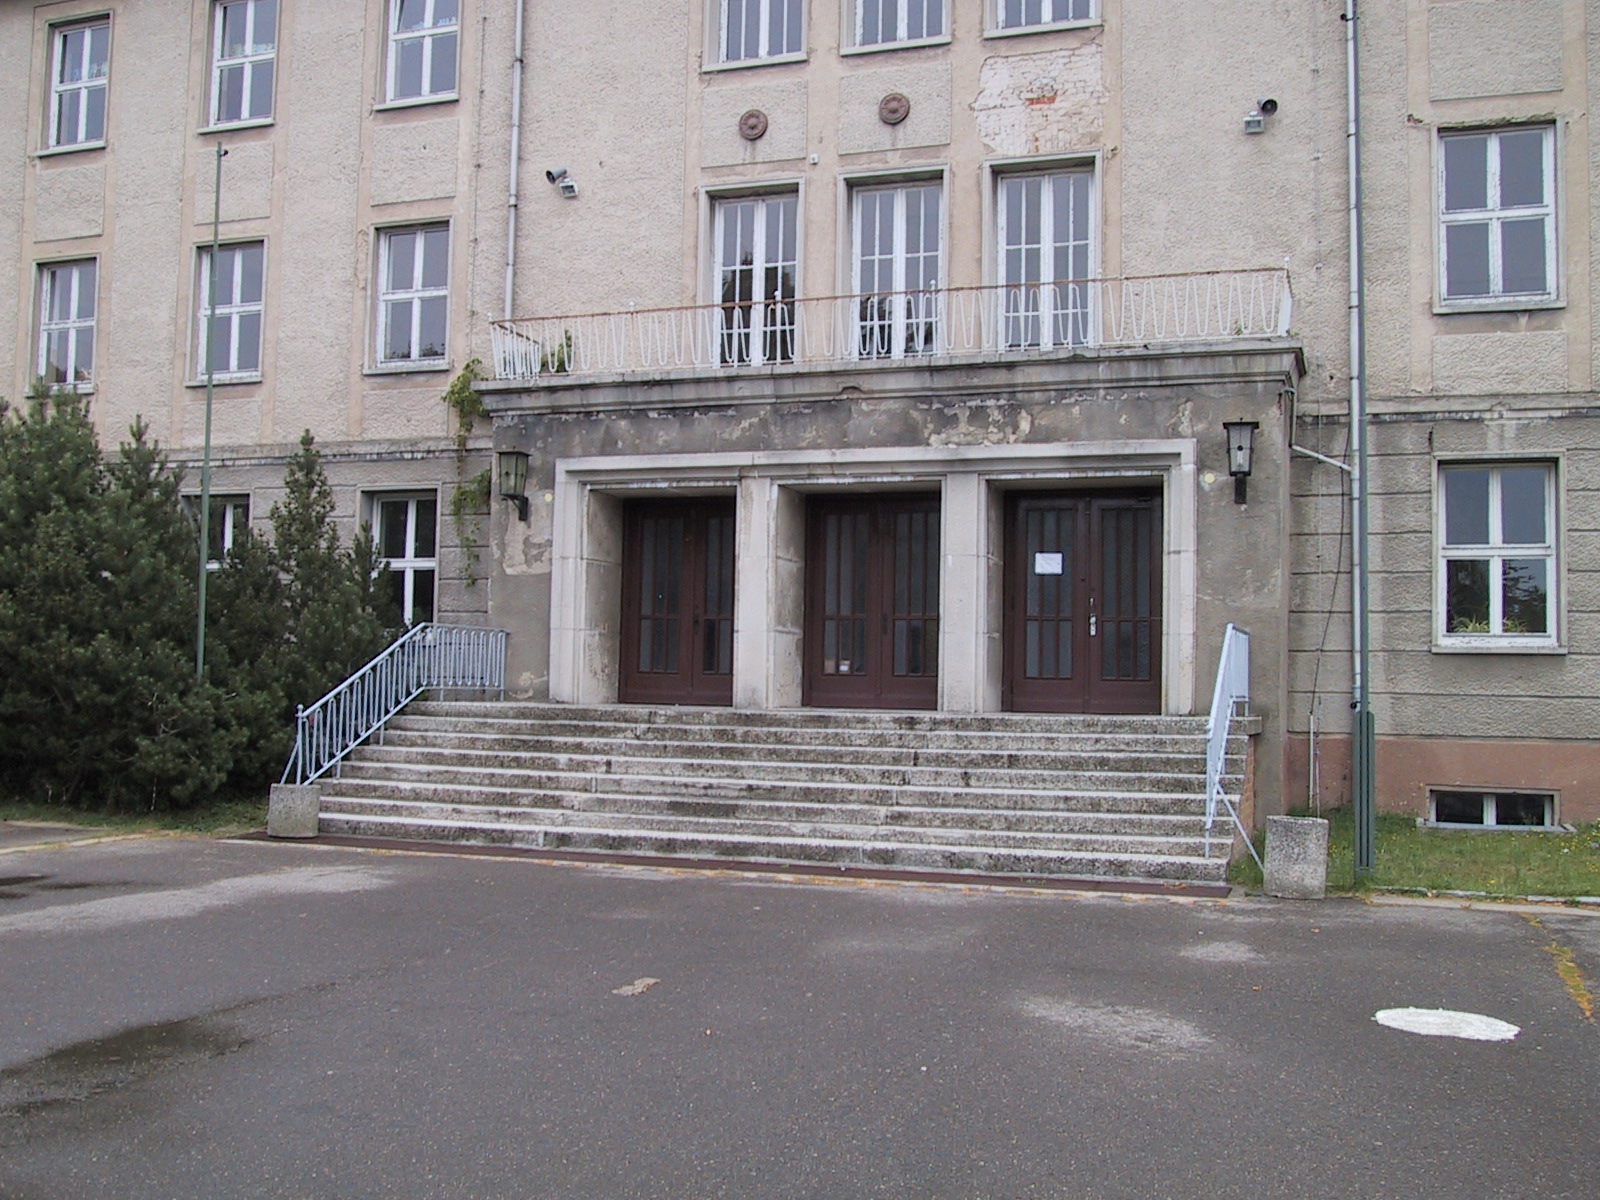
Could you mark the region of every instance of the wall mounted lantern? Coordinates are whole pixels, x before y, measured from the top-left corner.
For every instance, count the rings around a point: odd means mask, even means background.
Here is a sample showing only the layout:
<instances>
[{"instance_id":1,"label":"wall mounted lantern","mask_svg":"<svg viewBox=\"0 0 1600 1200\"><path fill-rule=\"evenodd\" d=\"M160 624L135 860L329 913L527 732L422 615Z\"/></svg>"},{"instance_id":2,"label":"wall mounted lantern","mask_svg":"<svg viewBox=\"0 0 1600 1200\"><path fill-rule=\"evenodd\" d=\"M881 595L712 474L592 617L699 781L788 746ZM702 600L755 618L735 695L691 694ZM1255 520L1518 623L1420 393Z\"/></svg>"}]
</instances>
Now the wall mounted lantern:
<instances>
[{"instance_id":1,"label":"wall mounted lantern","mask_svg":"<svg viewBox=\"0 0 1600 1200\"><path fill-rule=\"evenodd\" d=\"M519 451L498 451L497 456L498 495L502 498L515 504L520 520L526 522L529 518L529 502L526 492L526 486L529 458L527 453Z\"/></svg>"},{"instance_id":2,"label":"wall mounted lantern","mask_svg":"<svg viewBox=\"0 0 1600 1200\"><path fill-rule=\"evenodd\" d=\"M1259 428L1259 423L1252 421L1234 421L1222 423L1227 435L1229 473L1235 480L1235 503L1246 504L1247 496L1247 481L1252 472L1253 464L1253 447L1255 431Z\"/></svg>"}]
</instances>

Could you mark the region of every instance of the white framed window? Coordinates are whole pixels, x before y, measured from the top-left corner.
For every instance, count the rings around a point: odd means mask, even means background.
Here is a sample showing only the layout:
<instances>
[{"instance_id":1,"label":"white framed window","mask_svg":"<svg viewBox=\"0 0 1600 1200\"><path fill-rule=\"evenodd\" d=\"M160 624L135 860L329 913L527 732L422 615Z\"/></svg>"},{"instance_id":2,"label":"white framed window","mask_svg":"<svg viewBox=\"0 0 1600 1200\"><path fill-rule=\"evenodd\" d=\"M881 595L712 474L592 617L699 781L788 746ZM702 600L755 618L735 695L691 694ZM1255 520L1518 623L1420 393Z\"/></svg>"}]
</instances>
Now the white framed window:
<instances>
[{"instance_id":1,"label":"white framed window","mask_svg":"<svg viewBox=\"0 0 1600 1200\"><path fill-rule=\"evenodd\" d=\"M85 391L93 383L97 297L97 259L84 260L43 264L40 268L37 374L46 384L78 387Z\"/></svg>"},{"instance_id":2,"label":"white framed window","mask_svg":"<svg viewBox=\"0 0 1600 1200\"><path fill-rule=\"evenodd\" d=\"M457 60L459 36L459 0L390 0L390 17L386 97L389 102L455 97L457 90Z\"/></svg>"},{"instance_id":3,"label":"white framed window","mask_svg":"<svg viewBox=\"0 0 1600 1200\"><path fill-rule=\"evenodd\" d=\"M52 31L52 89L49 128L49 146L54 147L91 146L105 142L110 41L110 18L101 18L93 21L55 27Z\"/></svg>"},{"instance_id":4,"label":"white framed window","mask_svg":"<svg viewBox=\"0 0 1600 1200\"><path fill-rule=\"evenodd\" d=\"M216 255L216 303L214 313L211 306L211 247L201 247L199 259L196 366L197 377L207 374L208 365L218 379L259 377L261 369L262 328L264 301L264 243L256 241L220 246Z\"/></svg>"},{"instance_id":5,"label":"white framed window","mask_svg":"<svg viewBox=\"0 0 1600 1200\"><path fill-rule=\"evenodd\" d=\"M221 125L269 120L273 112L278 0L217 0L213 7L213 39L211 125Z\"/></svg>"},{"instance_id":6,"label":"white framed window","mask_svg":"<svg viewBox=\"0 0 1600 1200\"><path fill-rule=\"evenodd\" d=\"M1551 828L1556 826L1556 796L1552 793L1500 791L1482 792L1473 790L1431 789L1429 797L1428 823L1449 826L1519 828L1526 829Z\"/></svg>"},{"instance_id":7,"label":"white framed window","mask_svg":"<svg viewBox=\"0 0 1600 1200\"><path fill-rule=\"evenodd\" d=\"M1445 463L1439 467L1439 547L1436 630L1440 646L1502 646L1555 645L1557 640L1556 471L1552 462L1516 461L1500 463Z\"/></svg>"},{"instance_id":8,"label":"white framed window","mask_svg":"<svg viewBox=\"0 0 1600 1200\"><path fill-rule=\"evenodd\" d=\"M998 30L1024 30L1066 24L1088 22L1096 18L1096 0L992 0L994 7L994 27Z\"/></svg>"},{"instance_id":9,"label":"white framed window","mask_svg":"<svg viewBox=\"0 0 1600 1200\"><path fill-rule=\"evenodd\" d=\"M1554 302L1558 297L1555 191L1555 127L1545 125L1493 130L1453 131L1440 134L1438 159L1439 233L1439 303L1446 307L1503 307L1516 302Z\"/></svg>"},{"instance_id":10,"label":"white framed window","mask_svg":"<svg viewBox=\"0 0 1600 1200\"><path fill-rule=\"evenodd\" d=\"M380 365L441 364L447 355L449 254L450 233L447 223L380 231L379 275L378 360Z\"/></svg>"},{"instance_id":11,"label":"white framed window","mask_svg":"<svg viewBox=\"0 0 1600 1200\"><path fill-rule=\"evenodd\" d=\"M803 25L804 0L714 0L719 6L719 60L724 63L748 62L802 54L804 50Z\"/></svg>"},{"instance_id":12,"label":"white framed window","mask_svg":"<svg viewBox=\"0 0 1600 1200\"><path fill-rule=\"evenodd\" d=\"M719 309L719 362L724 365L753 365L793 361L795 353L798 252L798 193L793 191L759 196L715 199L713 211L714 266Z\"/></svg>"},{"instance_id":13,"label":"white framed window","mask_svg":"<svg viewBox=\"0 0 1600 1200\"><path fill-rule=\"evenodd\" d=\"M940 38L947 34L946 0L854 0L854 44L858 46L878 46Z\"/></svg>"},{"instance_id":14,"label":"white framed window","mask_svg":"<svg viewBox=\"0 0 1600 1200\"><path fill-rule=\"evenodd\" d=\"M210 518L207 528L208 539L207 568L212 571L220 570L224 560L235 548L250 529L250 496L214 494L210 498ZM183 498L184 507L198 524L201 496L191 494Z\"/></svg>"},{"instance_id":15,"label":"white framed window","mask_svg":"<svg viewBox=\"0 0 1600 1200\"><path fill-rule=\"evenodd\" d=\"M1092 278L1095 259L1094 178L1093 168L1084 167L1040 173L1002 175L997 181L996 218L998 281L1000 285L1002 347L1008 349L1087 345L1094 340L1095 296Z\"/></svg>"},{"instance_id":16,"label":"white framed window","mask_svg":"<svg viewBox=\"0 0 1600 1200\"><path fill-rule=\"evenodd\" d=\"M434 619L437 570L437 497L435 493L403 494L378 493L370 498L377 548L381 562L389 568L392 593L398 614L410 625Z\"/></svg>"},{"instance_id":17,"label":"white framed window","mask_svg":"<svg viewBox=\"0 0 1600 1200\"><path fill-rule=\"evenodd\" d=\"M852 195L853 244L852 291L856 312L858 355L863 358L897 358L936 352L940 344L943 301L941 289L943 229L941 182L916 182L854 188Z\"/></svg>"}]
</instances>

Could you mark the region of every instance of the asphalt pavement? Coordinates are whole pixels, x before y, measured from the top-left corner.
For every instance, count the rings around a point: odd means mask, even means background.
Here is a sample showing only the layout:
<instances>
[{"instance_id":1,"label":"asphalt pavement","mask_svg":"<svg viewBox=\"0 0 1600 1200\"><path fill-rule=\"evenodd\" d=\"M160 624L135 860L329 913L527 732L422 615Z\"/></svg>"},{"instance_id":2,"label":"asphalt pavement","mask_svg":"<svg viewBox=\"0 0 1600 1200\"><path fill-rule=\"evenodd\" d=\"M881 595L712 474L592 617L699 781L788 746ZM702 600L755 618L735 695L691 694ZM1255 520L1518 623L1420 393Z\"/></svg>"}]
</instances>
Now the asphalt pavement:
<instances>
[{"instance_id":1,"label":"asphalt pavement","mask_svg":"<svg viewBox=\"0 0 1600 1200\"><path fill-rule=\"evenodd\" d=\"M1600 973L1600 916L1557 907L1477 910L1448 905L1188 900L754 876L162 837L0 852L0 1196L11 1200L464 1197L1197 1197L1574 1197L1600 1196L1599 1037L1583 1006L1585 982ZM1379 1010L1406 1006L1484 1014L1520 1028L1513 1041L1479 1042L1401 1032L1373 1020Z\"/></svg>"}]
</instances>

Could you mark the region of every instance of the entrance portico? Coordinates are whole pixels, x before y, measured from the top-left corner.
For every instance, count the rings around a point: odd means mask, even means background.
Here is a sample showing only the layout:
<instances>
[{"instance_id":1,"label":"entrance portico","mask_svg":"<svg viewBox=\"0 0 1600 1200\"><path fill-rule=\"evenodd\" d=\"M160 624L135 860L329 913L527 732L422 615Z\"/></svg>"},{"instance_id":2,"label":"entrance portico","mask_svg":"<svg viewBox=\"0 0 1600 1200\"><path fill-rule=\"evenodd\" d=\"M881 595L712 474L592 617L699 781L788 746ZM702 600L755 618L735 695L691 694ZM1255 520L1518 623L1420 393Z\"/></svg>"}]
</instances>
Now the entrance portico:
<instances>
[{"instance_id":1,"label":"entrance portico","mask_svg":"<svg viewBox=\"0 0 1600 1200\"><path fill-rule=\"evenodd\" d=\"M821 645L806 643L824 636L819 618L806 625L808 578L812 579L812 608L822 601L816 582L826 550L807 530L819 511L914 510L937 515L938 536L918 535L937 550L937 613L882 616L936 634L936 654L901 655L925 676L936 662L929 692L938 710L963 712L998 711L1017 701L1007 695L1007 497L1088 489L1147 495L1159 514L1158 582L1159 678L1152 684L1157 703L1138 702L1145 711L1191 713L1195 698L1197 448L1194 439L1150 439L1111 442L700 453L563 458L554 463L550 698L580 704L618 701L625 641L635 655L638 639L624 635L624 604L635 621L638 607L626 601L627 512L648 508L649 502L698 498L733 500L735 534L731 699L734 707L759 709L848 702L835 654L832 677L824 681ZM882 704L897 706L893 685Z\"/></svg>"}]
</instances>

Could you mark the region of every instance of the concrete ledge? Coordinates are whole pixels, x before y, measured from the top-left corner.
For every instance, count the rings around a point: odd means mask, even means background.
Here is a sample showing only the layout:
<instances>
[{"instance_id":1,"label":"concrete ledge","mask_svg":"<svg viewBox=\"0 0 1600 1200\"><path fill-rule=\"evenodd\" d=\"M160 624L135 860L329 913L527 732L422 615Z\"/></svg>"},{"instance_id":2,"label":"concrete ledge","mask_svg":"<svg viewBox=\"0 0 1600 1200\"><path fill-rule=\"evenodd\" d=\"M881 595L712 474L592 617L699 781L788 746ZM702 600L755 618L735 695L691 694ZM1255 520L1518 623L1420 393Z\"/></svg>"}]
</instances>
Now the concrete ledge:
<instances>
[{"instance_id":1,"label":"concrete ledge","mask_svg":"<svg viewBox=\"0 0 1600 1200\"><path fill-rule=\"evenodd\" d=\"M1264 891L1270 896L1295 899L1323 899L1326 893L1327 853L1329 823L1325 819L1272 816L1267 821Z\"/></svg>"},{"instance_id":2,"label":"concrete ledge","mask_svg":"<svg viewBox=\"0 0 1600 1200\"><path fill-rule=\"evenodd\" d=\"M293 838L302 839L315 838L318 834L320 802L320 788L317 784L301 785L276 784L271 787L267 827L268 836L275 838Z\"/></svg>"}]
</instances>

